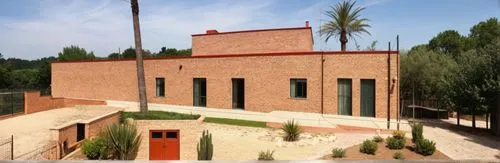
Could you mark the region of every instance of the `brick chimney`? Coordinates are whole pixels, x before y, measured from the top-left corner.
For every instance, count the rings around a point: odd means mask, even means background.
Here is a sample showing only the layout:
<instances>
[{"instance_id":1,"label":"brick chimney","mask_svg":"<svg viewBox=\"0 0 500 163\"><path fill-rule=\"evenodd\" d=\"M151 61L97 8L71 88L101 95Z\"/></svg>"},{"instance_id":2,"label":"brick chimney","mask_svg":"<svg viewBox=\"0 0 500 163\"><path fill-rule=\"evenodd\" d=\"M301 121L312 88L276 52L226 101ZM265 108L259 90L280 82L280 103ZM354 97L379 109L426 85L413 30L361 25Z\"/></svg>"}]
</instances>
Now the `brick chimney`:
<instances>
[{"instance_id":1,"label":"brick chimney","mask_svg":"<svg viewBox=\"0 0 500 163\"><path fill-rule=\"evenodd\" d=\"M305 21L305 27L309 27L309 21Z\"/></svg>"},{"instance_id":2,"label":"brick chimney","mask_svg":"<svg viewBox=\"0 0 500 163\"><path fill-rule=\"evenodd\" d=\"M207 29L206 34L216 34L219 32L217 30L213 29L209 30L208 31Z\"/></svg>"}]
</instances>

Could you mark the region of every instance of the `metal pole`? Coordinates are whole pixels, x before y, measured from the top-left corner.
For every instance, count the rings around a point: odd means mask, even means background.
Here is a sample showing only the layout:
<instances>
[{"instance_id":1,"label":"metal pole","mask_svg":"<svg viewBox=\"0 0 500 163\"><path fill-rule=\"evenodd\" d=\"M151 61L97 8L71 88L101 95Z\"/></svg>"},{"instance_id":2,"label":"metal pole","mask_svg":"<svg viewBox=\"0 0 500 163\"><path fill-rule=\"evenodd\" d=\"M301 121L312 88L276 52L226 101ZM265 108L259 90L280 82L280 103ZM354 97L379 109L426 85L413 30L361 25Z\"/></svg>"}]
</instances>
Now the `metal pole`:
<instances>
[{"instance_id":1,"label":"metal pole","mask_svg":"<svg viewBox=\"0 0 500 163\"><path fill-rule=\"evenodd\" d=\"M13 135L11 135L11 160L14 160L14 142Z\"/></svg>"},{"instance_id":2,"label":"metal pole","mask_svg":"<svg viewBox=\"0 0 500 163\"><path fill-rule=\"evenodd\" d=\"M390 129L390 92L391 86L390 69L391 68L390 65L391 60L390 56L391 50L391 45L389 41L388 46L388 61L387 63L388 67L388 71L387 75L388 75L387 79L388 83L387 102L387 129Z\"/></svg>"},{"instance_id":3,"label":"metal pole","mask_svg":"<svg viewBox=\"0 0 500 163\"><path fill-rule=\"evenodd\" d=\"M400 95L400 87L399 82L400 84L400 78L399 74L400 68L399 61L400 63L399 52L399 35L397 35L396 40L396 49L398 54L397 55L397 80L398 78L397 87L398 85L397 90L397 130L401 129L400 128L400 117L401 109L399 104L401 96Z\"/></svg>"}]
</instances>

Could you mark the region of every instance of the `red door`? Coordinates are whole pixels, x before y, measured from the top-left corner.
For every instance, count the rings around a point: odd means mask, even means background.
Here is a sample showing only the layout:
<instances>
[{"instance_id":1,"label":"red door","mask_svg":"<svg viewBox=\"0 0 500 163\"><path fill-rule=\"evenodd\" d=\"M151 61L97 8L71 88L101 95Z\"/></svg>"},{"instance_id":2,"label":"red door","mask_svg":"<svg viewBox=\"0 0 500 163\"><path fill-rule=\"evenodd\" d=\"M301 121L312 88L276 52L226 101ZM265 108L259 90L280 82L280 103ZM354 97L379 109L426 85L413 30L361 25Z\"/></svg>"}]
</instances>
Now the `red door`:
<instances>
[{"instance_id":1,"label":"red door","mask_svg":"<svg viewBox=\"0 0 500 163\"><path fill-rule=\"evenodd\" d=\"M150 153L150 157L149 155L150 160L179 160L180 158L180 153L179 130L150 130L150 147L149 149Z\"/></svg>"}]
</instances>

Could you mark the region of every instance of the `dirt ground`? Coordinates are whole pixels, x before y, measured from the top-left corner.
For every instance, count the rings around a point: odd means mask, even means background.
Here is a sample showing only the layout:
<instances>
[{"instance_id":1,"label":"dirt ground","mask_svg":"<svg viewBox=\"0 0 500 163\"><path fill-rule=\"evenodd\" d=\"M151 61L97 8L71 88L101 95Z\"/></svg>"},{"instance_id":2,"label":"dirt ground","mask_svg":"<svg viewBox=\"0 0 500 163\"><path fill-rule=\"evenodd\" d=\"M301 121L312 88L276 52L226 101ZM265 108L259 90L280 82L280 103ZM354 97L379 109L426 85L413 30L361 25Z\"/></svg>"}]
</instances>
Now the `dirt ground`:
<instances>
[{"instance_id":1,"label":"dirt ground","mask_svg":"<svg viewBox=\"0 0 500 163\"><path fill-rule=\"evenodd\" d=\"M389 160L393 159L393 154L399 151L404 155L405 159L416 160L450 160L450 158L437 150L433 155L429 156L424 156L414 152L412 146L414 145L409 138L407 140L404 148L400 150L392 150L386 147L386 143L384 142L378 143L377 150L374 155L365 154L360 152L359 151L361 144L355 145L345 149L345 158L335 158L335 160L339 159L340 160ZM329 154L325 156L324 155L323 159L328 160L332 160L331 154Z\"/></svg>"},{"instance_id":2,"label":"dirt ground","mask_svg":"<svg viewBox=\"0 0 500 163\"><path fill-rule=\"evenodd\" d=\"M88 119L117 110L121 110L119 108L104 106L87 106L82 108L81 107L67 108L55 109L31 114L18 116L6 119L0 120L0 140L9 139L13 134L14 138L14 157L16 157L40 147L46 144L51 138L50 131L49 129L73 120L81 119L82 120Z\"/></svg>"}]
</instances>

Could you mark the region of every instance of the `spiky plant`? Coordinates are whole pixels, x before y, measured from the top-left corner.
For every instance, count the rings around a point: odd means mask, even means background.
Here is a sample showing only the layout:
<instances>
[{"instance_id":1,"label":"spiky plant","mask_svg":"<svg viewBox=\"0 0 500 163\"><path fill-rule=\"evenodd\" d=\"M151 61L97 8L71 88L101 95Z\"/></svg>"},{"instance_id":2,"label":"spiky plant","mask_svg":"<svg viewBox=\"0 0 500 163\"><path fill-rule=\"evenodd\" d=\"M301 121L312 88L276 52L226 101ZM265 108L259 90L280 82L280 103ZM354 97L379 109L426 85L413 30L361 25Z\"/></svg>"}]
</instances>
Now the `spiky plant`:
<instances>
[{"instance_id":1,"label":"spiky plant","mask_svg":"<svg viewBox=\"0 0 500 163\"><path fill-rule=\"evenodd\" d=\"M282 129L285 133L284 140L287 141L294 141L298 140L299 137L302 132L302 130L297 122L293 120L288 120L282 125Z\"/></svg>"},{"instance_id":2,"label":"spiky plant","mask_svg":"<svg viewBox=\"0 0 500 163\"><path fill-rule=\"evenodd\" d=\"M259 152L259 155L258 160L274 160L274 156L273 158L274 151L267 150L266 152L262 151Z\"/></svg>"},{"instance_id":3,"label":"spiky plant","mask_svg":"<svg viewBox=\"0 0 500 163\"><path fill-rule=\"evenodd\" d=\"M204 130L201 137L199 142L197 145L198 160L212 160L213 152L212 135L207 131L209 130Z\"/></svg>"},{"instance_id":4,"label":"spiky plant","mask_svg":"<svg viewBox=\"0 0 500 163\"><path fill-rule=\"evenodd\" d=\"M141 142L141 134L139 134L135 125L129 124L114 124L109 126L108 127L106 136L108 140L111 152L114 158L120 160L130 160L134 159L136 155Z\"/></svg>"}]
</instances>

